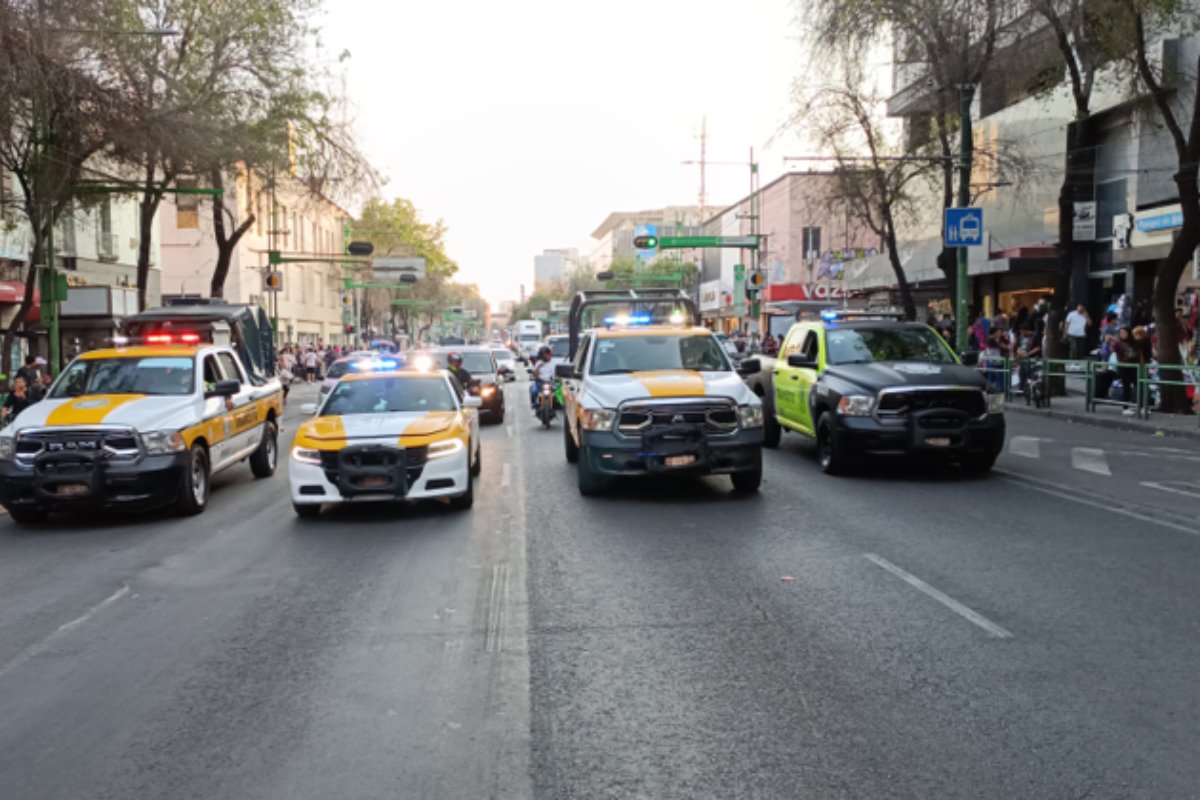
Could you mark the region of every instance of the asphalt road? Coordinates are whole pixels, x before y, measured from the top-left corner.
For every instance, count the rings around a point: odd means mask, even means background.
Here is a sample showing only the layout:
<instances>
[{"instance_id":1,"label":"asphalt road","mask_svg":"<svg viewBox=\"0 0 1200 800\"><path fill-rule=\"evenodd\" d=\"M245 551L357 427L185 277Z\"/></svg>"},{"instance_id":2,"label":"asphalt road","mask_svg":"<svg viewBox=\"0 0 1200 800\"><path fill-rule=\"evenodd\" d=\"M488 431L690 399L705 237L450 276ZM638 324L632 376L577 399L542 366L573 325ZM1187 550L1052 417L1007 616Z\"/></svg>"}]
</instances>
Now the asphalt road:
<instances>
[{"instance_id":1,"label":"asphalt road","mask_svg":"<svg viewBox=\"0 0 1200 800\"><path fill-rule=\"evenodd\" d=\"M1010 415L1010 447L988 479L910 468L879 469L837 479L820 475L810 446L790 435L767 459L762 492L737 498L719 478L621 484L607 497L583 500L562 457L561 427L540 431L522 408L520 384L510 387L509 423L484 429L484 476L474 510L460 515L438 506L337 511L304 523L293 517L281 475L259 483L240 469L220 478L206 514L185 521L164 513L140 518L58 519L46 527L20 528L0 517L0 797L7 798L904 798L1191 797L1200 785L1200 622L1200 445Z\"/></svg>"}]
</instances>

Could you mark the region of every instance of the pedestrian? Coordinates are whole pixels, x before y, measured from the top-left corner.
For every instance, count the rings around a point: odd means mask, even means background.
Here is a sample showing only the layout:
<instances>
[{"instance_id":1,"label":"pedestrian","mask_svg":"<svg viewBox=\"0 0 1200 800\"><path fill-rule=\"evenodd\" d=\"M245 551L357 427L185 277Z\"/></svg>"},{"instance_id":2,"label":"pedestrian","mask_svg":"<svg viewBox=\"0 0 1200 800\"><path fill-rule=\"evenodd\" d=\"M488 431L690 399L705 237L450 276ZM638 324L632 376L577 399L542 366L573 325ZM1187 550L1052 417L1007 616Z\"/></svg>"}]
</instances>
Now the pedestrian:
<instances>
[{"instance_id":1,"label":"pedestrian","mask_svg":"<svg viewBox=\"0 0 1200 800\"><path fill-rule=\"evenodd\" d=\"M318 355L310 344L304 356L304 363L307 383L312 383L316 380L319 361Z\"/></svg>"},{"instance_id":2,"label":"pedestrian","mask_svg":"<svg viewBox=\"0 0 1200 800\"><path fill-rule=\"evenodd\" d=\"M1125 403L1130 403L1134 402L1136 386L1139 372L1137 364L1138 355L1134 347L1132 330L1128 326L1124 326L1119 329L1117 337L1114 343L1114 355L1118 364L1117 374L1122 383L1120 400ZM1126 414L1131 415L1133 410L1128 408Z\"/></svg>"},{"instance_id":3,"label":"pedestrian","mask_svg":"<svg viewBox=\"0 0 1200 800\"><path fill-rule=\"evenodd\" d=\"M1028 384L1029 379L1032 374L1034 360L1041 356L1041 341L1036 335L1032 319L1027 319L1023 327L1018 333L1017 351L1018 365L1018 387L1024 393Z\"/></svg>"},{"instance_id":4,"label":"pedestrian","mask_svg":"<svg viewBox=\"0 0 1200 800\"><path fill-rule=\"evenodd\" d=\"M39 361L45 365L45 360L30 354L24 360L24 365L17 370L16 376L24 379L26 387L31 387L37 384L39 377Z\"/></svg>"},{"instance_id":5,"label":"pedestrian","mask_svg":"<svg viewBox=\"0 0 1200 800\"><path fill-rule=\"evenodd\" d=\"M1087 333L1092 323L1090 316L1084 304L1079 304L1076 309L1068 314L1065 321L1065 332L1069 347L1069 358L1073 360L1080 360L1086 358L1087 342Z\"/></svg>"},{"instance_id":6,"label":"pedestrian","mask_svg":"<svg viewBox=\"0 0 1200 800\"><path fill-rule=\"evenodd\" d=\"M33 402L39 402L48 396L50 388L53 383L53 377L47 372L41 374L39 381L29 388L29 393Z\"/></svg>"},{"instance_id":7,"label":"pedestrian","mask_svg":"<svg viewBox=\"0 0 1200 800\"><path fill-rule=\"evenodd\" d=\"M8 394L0 411L0 418L5 425L15 420L20 413L36 401L29 395L27 382L23 375L18 374L13 381L12 391Z\"/></svg>"}]
</instances>

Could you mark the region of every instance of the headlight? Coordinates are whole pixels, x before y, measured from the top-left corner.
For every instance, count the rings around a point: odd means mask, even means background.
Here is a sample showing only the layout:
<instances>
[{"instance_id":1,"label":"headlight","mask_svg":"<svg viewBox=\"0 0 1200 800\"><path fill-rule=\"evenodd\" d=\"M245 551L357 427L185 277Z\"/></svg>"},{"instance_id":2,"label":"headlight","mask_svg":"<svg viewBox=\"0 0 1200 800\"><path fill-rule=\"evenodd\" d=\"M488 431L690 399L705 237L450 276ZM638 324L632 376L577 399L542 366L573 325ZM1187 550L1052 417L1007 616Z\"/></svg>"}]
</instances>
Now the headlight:
<instances>
[{"instance_id":1,"label":"headlight","mask_svg":"<svg viewBox=\"0 0 1200 800\"><path fill-rule=\"evenodd\" d=\"M321 452L314 449L299 447L294 447L292 451L292 457L295 461L306 464L321 465Z\"/></svg>"},{"instance_id":2,"label":"headlight","mask_svg":"<svg viewBox=\"0 0 1200 800\"><path fill-rule=\"evenodd\" d=\"M850 416L867 416L872 412L874 401L873 397L862 395L848 395L840 398L837 408L839 414Z\"/></svg>"},{"instance_id":3,"label":"headlight","mask_svg":"<svg viewBox=\"0 0 1200 800\"><path fill-rule=\"evenodd\" d=\"M743 405L738 407L738 416L741 427L746 428L762 427L763 423L763 408L761 404L754 404L752 405Z\"/></svg>"},{"instance_id":4,"label":"headlight","mask_svg":"<svg viewBox=\"0 0 1200 800\"><path fill-rule=\"evenodd\" d=\"M11 436L0 436L0 461L6 461L13 460L15 456L15 438Z\"/></svg>"},{"instance_id":5,"label":"headlight","mask_svg":"<svg viewBox=\"0 0 1200 800\"><path fill-rule=\"evenodd\" d=\"M616 414L615 410L599 408L593 409L581 408L579 411L579 424L583 429L590 430L611 430L614 424L616 418Z\"/></svg>"},{"instance_id":6,"label":"headlight","mask_svg":"<svg viewBox=\"0 0 1200 800\"><path fill-rule=\"evenodd\" d=\"M186 447L186 442L178 431L149 431L141 434L143 444L148 455L160 455L183 451Z\"/></svg>"},{"instance_id":7,"label":"headlight","mask_svg":"<svg viewBox=\"0 0 1200 800\"><path fill-rule=\"evenodd\" d=\"M431 460L433 459L447 457L463 450L465 447L461 439L451 439L444 441L435 443L428 446L427 453L427 459Z\"/></svg>"},{"instance_id":8,"label":"headlight","mask_svg":"<svg viewBox=\"0 0 1200 800\"><path fill-rule=\"evenodd\" d=\"M495 393L496 389L494 385L484 385L480 390L480 395L483 397L489 397Z\"/></svg>"},{"instance_id":9,"label":"headlight","mask_svg":"<svg viewBox=\"0 0 1200 800\"><path fill-rule=\"evenodd\" d=\"M987 394L987 412L990 414L1000 414L1004 413L1005 403L1005 396L1001 393Z\"/></svg>"}]
</instances>

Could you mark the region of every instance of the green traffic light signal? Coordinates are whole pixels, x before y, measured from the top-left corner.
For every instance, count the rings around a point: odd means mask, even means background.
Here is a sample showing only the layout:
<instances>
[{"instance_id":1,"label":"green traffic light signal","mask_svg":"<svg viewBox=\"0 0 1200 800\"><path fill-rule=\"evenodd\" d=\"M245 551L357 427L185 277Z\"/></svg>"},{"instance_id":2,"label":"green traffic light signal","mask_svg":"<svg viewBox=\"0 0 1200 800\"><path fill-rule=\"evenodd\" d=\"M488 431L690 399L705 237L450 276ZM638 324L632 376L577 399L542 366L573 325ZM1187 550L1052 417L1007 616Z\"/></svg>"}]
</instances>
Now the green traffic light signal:
<instances>
[{"instance_id":1,"label":"green traffic light signal","mask_svg":"<svg viewBox=\"0 0 1200 800\"><path fill-rule=\"evenodd\" d=\"M634 248L646 250L657 249L658 245L658 236L638 236L633 239Z\"/></svg>"}]
</instances>

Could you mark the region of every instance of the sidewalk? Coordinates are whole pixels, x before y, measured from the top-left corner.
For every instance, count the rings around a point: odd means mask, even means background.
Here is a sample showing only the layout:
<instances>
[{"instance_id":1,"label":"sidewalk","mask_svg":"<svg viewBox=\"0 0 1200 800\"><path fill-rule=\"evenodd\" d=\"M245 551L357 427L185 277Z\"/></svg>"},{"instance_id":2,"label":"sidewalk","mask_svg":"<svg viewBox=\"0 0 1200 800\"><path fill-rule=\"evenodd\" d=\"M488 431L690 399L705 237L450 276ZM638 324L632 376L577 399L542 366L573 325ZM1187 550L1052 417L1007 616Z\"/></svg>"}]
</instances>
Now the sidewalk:
<instances>
[{"instance_id":1,"label":"sidewalk","mask_svg":"<svg viewBox=\"0 0 1200 800\"><path fill-rule=\"evenodd\" d=\"M1073 391L1070 387L1068 397L1053 397L1049 407L1036 408L1031 405L1027 406L1020 396L1015 397L1006 403L1006 413L1036 415L1068 422L1090 425L1109 429L1144 433L1156 436L1169 436L1200 440L1200 418L1196 415L1185 415L1152 413L1149 419L1140 419L1135 416L1124 416L1122 407L1099 405L1095 411L1086 411L1084 393Z\"/></svg>"}]
</instances>

